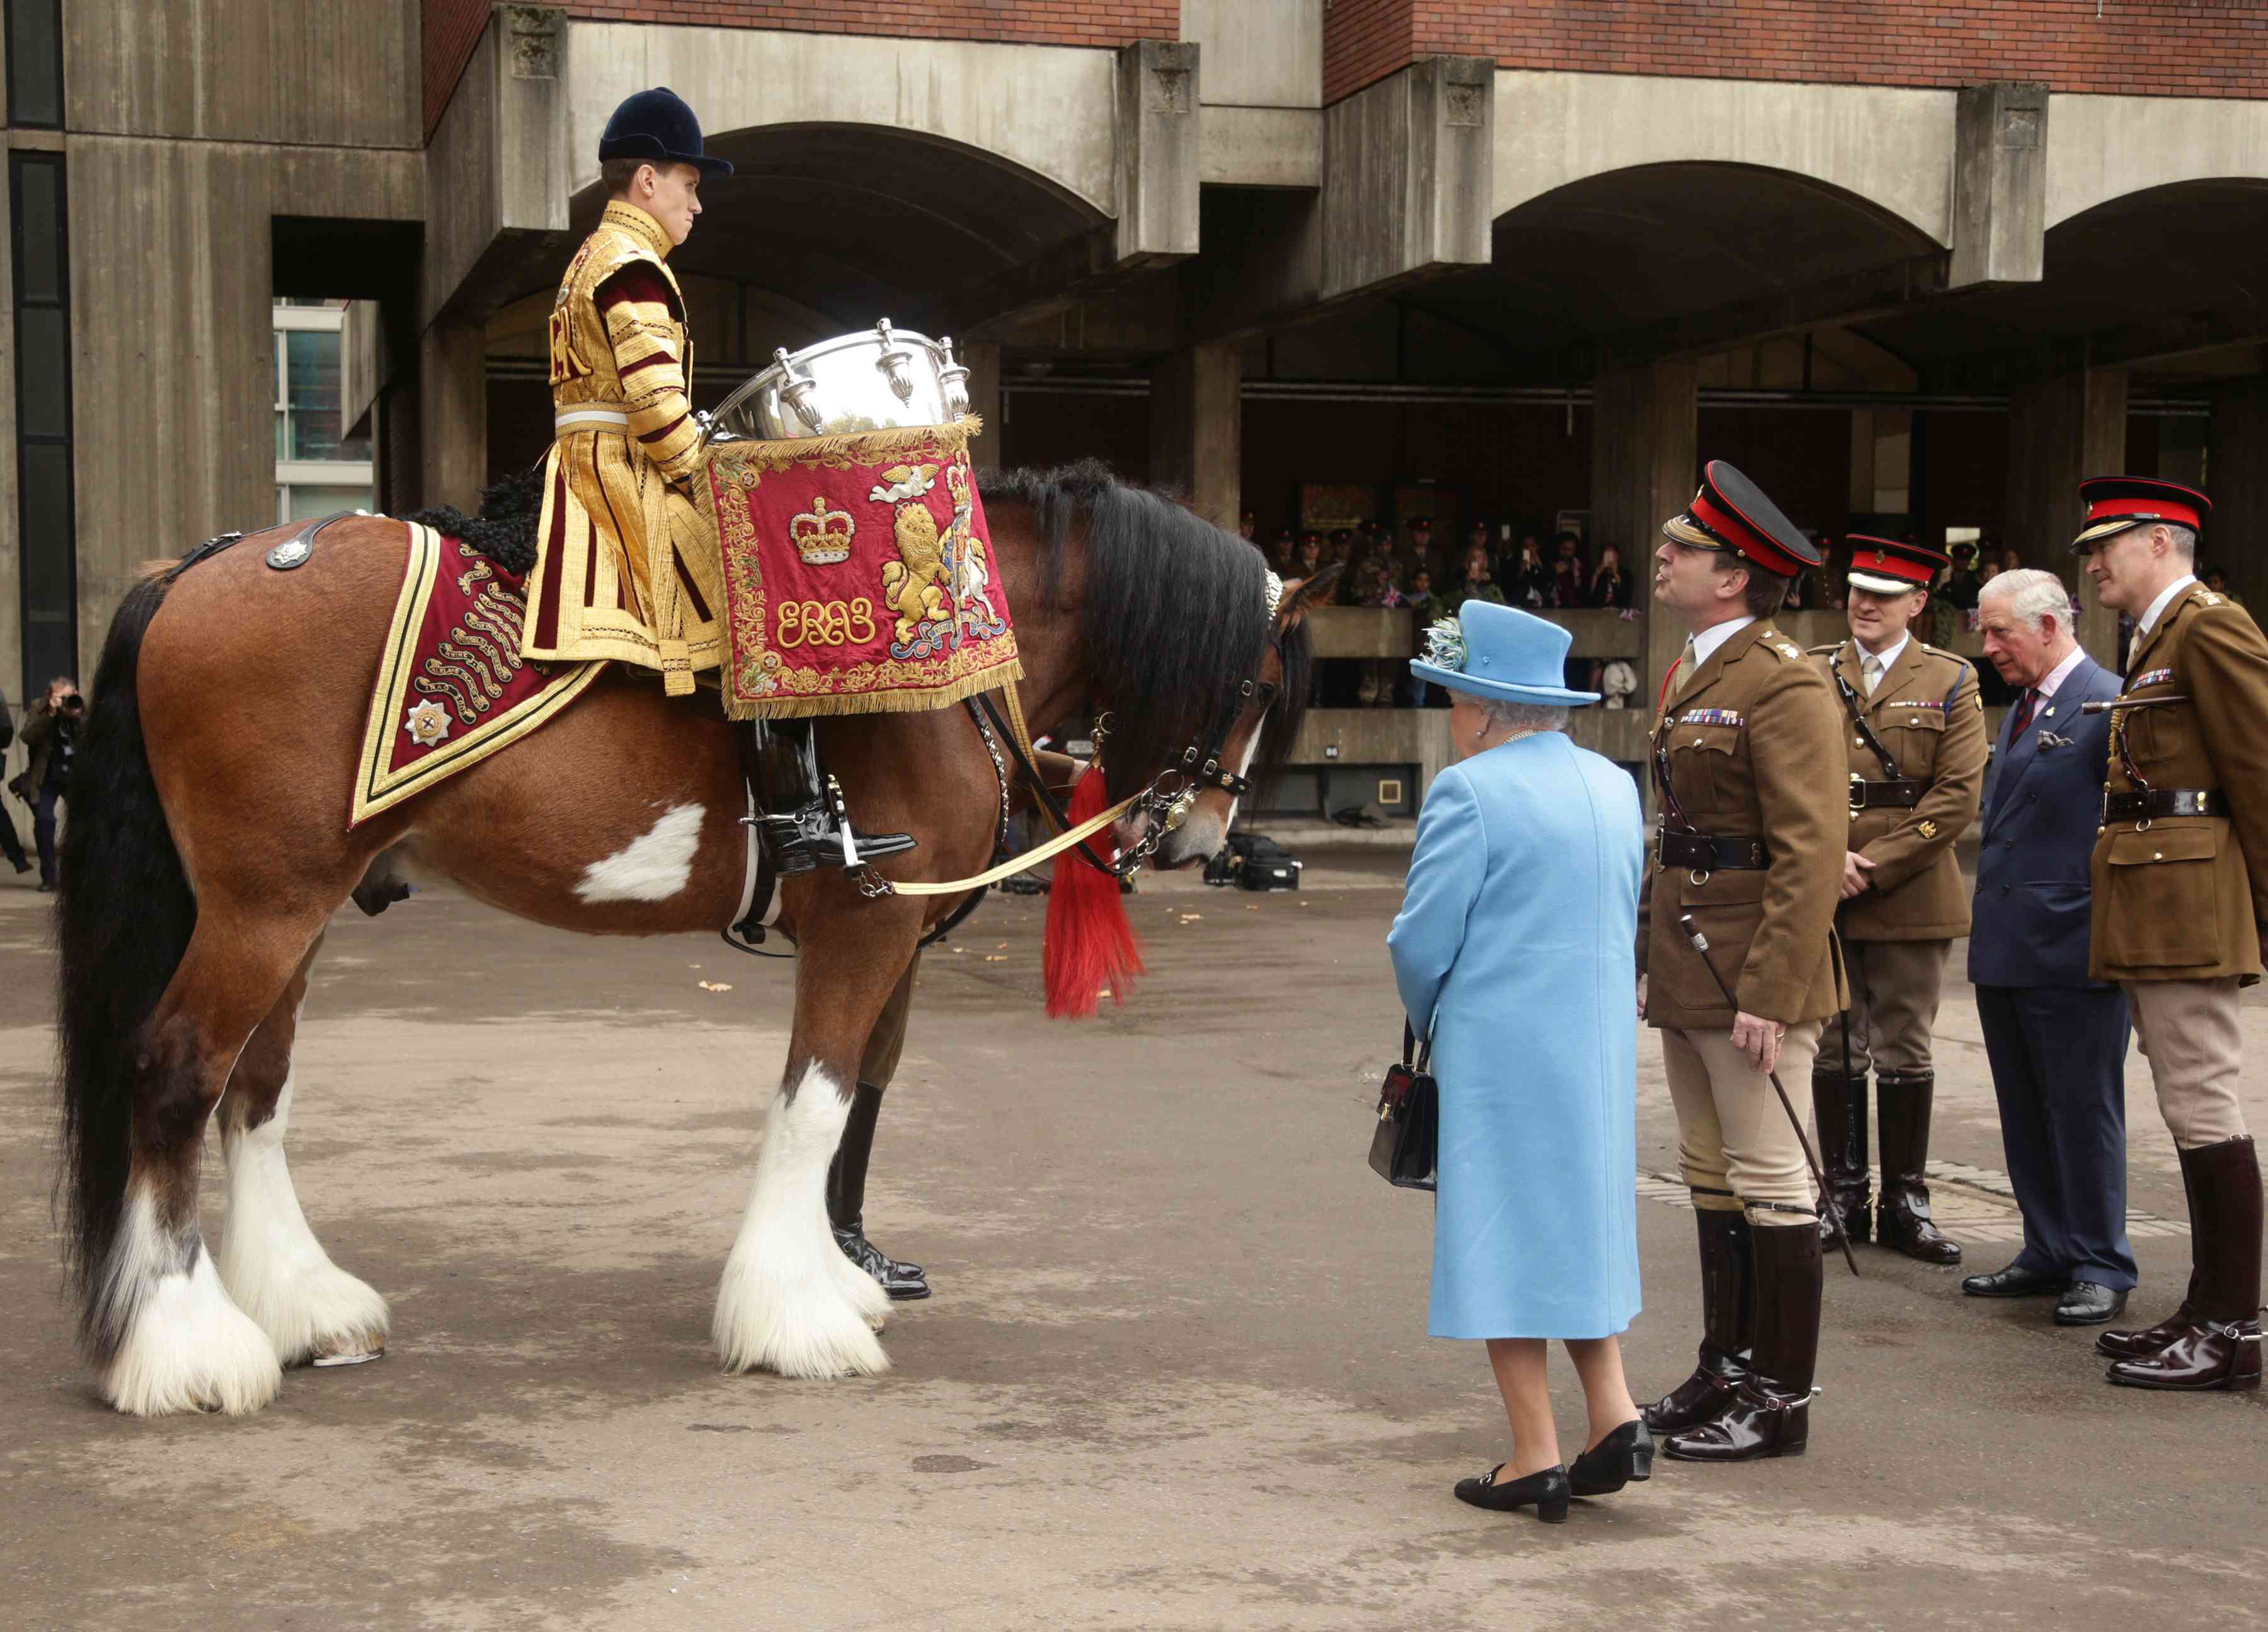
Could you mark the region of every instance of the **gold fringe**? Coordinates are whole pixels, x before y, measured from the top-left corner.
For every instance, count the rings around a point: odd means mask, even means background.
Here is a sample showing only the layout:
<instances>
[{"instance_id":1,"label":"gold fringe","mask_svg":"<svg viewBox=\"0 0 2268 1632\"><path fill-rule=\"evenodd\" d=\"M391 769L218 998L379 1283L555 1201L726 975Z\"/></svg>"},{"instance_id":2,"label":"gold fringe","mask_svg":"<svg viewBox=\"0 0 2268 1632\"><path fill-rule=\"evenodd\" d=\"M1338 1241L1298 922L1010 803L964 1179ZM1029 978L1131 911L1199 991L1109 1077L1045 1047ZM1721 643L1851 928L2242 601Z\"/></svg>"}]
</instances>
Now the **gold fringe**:
<instances>
[{"instance_id":1,"label":"gold fringe","mask_svg":"<svg viewBox=\"0 0 2268 1632\"><path fill-rule=\"evenodd\" d=\"M722 693L726 715L735 720L800 719L894 713L929 712L949 706L981 692L1019 682L1025 675L1019 659L969 675L940 687L845 695L821 695L743 699L727 687Z\"/></svg>"}]
</instances>

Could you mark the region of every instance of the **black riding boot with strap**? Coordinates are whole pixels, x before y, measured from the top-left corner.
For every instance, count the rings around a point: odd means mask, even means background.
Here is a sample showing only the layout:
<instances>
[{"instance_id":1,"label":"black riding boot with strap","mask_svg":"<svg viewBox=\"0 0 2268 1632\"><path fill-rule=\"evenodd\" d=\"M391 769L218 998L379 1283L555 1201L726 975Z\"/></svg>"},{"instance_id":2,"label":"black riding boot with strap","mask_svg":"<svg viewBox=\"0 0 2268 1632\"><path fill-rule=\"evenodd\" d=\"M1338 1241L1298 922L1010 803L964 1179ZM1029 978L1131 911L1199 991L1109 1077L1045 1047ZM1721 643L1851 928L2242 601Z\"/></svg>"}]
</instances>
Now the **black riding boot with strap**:
<instances>
[{"instance_id":1,"label":"black riding boot with strap","mask_svg":"<svg viewBox=\"0 0 2268 1632\"><path fill-rule=\"evenodd\" d=\"M1962 1246L1940 1232L1932 1219L1925 1176L1934 1087L1934 1071L1876 1072L1882 1179L1881 1198L1875 1211L1875 1237L1880 1244L1925 1263L1948 1265L1962 1261Z\"/></svg>"},{"instance_id":2,"label":"black riding boot with strap","mask_svg":"<svg viewBox=\"0 0 2268 1632\"><path fill-rule=\"evenodd\" d=\"M894 1301L915 1301L932 1296L922 1267L893 1259L875 1247L863 1234L863 1204L866 1175L883 1093L883 1089L862 1081L856 1085L852 1104L828 1179L827 1203L836 1239L846 1256L877 1281Z\"/></svg>"},{"instance_id":3,"label":"black riding boot with strap","mask_svg":"<svg viewBox=\"0 0 2268 1632\"><path fill-rule=\"evenodd\" d=\"M1723 1414L1687 1432L1671 1436L1661 1447L1668 1458L1690 1461L1734 1461L1801 1454L1808 1445L1808 1410L1815 1371L1823 1289L1823 1266L1817 1228L1808 1221L1802 1224L1757 1228L1752 1233L1757 1306L1752 1366Z\"/></svg>"},{"instance_id":4,"label":"black riding boot with strap","mask_svg":"<svg viewBox=\"0 0 2268 1632\"><path fill-rule=\"evenodd\" d=\"M1812 1089L1827 1192L1819 1228L1823 1246L1833 1243L1837 1216L1853 1244L1865 1244L1871 1238L1872 1201L1869 1177L1867 1128L1868 1115L1867 1075L1814 1073Z\"/></svg>"},{"instance_id":5,"label":"black riding boot with strap","mask_svg":"<svg viewBox=\"0 0 2268 1632\"><path fill-rule=\"evenodd\" d=\"M1641 1408L1640 1417L1655 1434L1673 1432L1711 1421L1730 1407L1735 1392L1748 1373L1755 1306L1751 1227L1742 1211L1695 1209L1699 1245L1704 1329L1696 1371L1668 1395Z\"/></svg>"},{"instance_id":6,"label":"black riding boot with strap","mask_svg":"<svg viewBox=\"0 0 2268 1632\"><path fill-rule=\"evenodd\" d=\"M777 871L784 876L809 872L821 866L848 867L865 864L913 849L917 841L904 833L870 835L852 828L839 787L821 771L813 723L806 720L758 720L747 722L747 756L761 810L761 830Z\"/></svg>"}]
</instances>

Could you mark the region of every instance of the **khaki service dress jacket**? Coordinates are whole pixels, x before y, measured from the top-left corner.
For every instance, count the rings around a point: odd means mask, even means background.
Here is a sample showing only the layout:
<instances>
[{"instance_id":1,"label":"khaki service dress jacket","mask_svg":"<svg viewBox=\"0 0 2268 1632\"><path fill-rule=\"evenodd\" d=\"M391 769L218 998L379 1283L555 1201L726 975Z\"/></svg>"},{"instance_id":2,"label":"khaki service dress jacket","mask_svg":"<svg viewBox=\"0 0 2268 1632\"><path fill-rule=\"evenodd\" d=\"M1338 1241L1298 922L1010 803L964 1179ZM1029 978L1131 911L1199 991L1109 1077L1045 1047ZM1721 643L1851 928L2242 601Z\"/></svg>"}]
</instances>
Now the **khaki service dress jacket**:
<instances>
[{"instance_id":1,"label":"khaki service dress jacket","mask_svg":"<svg viewBox=\"0 0 2268 1632\"><path fill-rule=\"evenodd\" d=\"M1869 698L1859 670L1863 655L1853 640L1811 649L1810 661L1837 695L1850 782L1880 783L1889 774L1856 726L1831 672L1838 666L1874 736L1896 761L1899 778L1930 785L1914 807L1871 806L1851 812L1848 848L1874 863L1867 890L1842 905L1838 929L1846 942L1949 940L1970 934L1971 895L1960 873L1954 846L1978 813L1989 749L1982 698L1974 670L1964 659L1911 639Z\"/></svg>"},{"instance_id":2,"label":"khaki service dress jacket","mask_svg":"<svg viewBox=\"0 0 2268 1632\"><path fill-rule=\"evenodd\" d=\"M2218 790L2232 814L2120 819L2102 825L2092 857L2091 973L2096 979L2197 980L2261 975L2261 943L2268 935L2268 643L2247 610L2227 597L2193 583L2173 600L2132 652L2121 695L2138 698L2182 697L2183 703L2114 710L2108 795L2135 791L2137 775L2154 790Z\"/></svg>"},{"instance_id":3,"label":"khaki service dress jacket","mask_svg":"<svg viewBox=\"0 0 2268 1632\"><path fill-rule=\"evenodd\" d=\"M1766 618L1728 637L1691 677L1675 674L1653 738L1654 776L1665 762L1675 802L1692 829L1718 838L1762 838L1768 851L1767 867L1702 871L1660 863L1658 836L1644 882L1638 949L1639 971L1647 976L1646 1022L1658 1029L1729 1031L1735 1015L1677 921L1689 912L1710 943L1710 958L1747 1012L1789 1025L1823 1019L1847 1006L1847 991L1833 928L1849 827L1841 708L1826 680ZM1656 783L1659 815L1674 824L1670 802Z\"/></svg>"}]
</instances>

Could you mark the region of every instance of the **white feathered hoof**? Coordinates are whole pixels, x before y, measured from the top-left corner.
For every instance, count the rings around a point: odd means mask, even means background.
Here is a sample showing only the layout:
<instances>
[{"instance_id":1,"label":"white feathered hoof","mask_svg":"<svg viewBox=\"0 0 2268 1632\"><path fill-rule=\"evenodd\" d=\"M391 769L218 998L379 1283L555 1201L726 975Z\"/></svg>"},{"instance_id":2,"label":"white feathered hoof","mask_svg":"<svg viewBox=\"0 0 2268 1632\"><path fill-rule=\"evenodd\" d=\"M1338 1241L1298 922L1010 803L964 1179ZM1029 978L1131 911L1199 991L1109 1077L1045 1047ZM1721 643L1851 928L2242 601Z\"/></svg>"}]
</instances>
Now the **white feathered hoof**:
<instances>
[{"instance_id":1,"label":"white feathered hoof","mask_svg":"<svg viewBox=\"0 0 2268 1632\"><path fill-rule=\"evenodd\" d=\"M286 1367L375 1356L382 1353L390 1333L390 1312L385 1298L370 1285L327 1260L282 1279L246 1284L224 1272L223 1281L244 1311L267 1334L280 1363Z\"/></svg>"},{"instance_id":2,"label":"white feathered hoof","mask_svg":"<svg viewBox=\"0 0 2268 1632\"><path fill-rule=\"evenodd\" d=\"M890 1367L870 1318L843 1291L831 1272L812 1274L809 1262L791 1268L776 1260L767 1264L745 1238L728 1261L715 1313L713 1337L718 1355L726 1371L769 1370L788 1377L821 1378L879 1375ZM830 1236L826 1238L827 1252L840 1259Z\"/></svg>"},{"instance_id":3,"label":"white feathered hoof","mask_svg":"<svg viewBox=\"0 0 2268 1632\"><path fill-rule=\"evenodd\" d=\"M267 1333L228 1298L207 1252L200 1244L192 1270L158 1276L147 1283L116 1354L101 1379L102 1396L121 1413L144 1417L196 1413L248 1414L270 1403L281 1386L281 1365Z\"/></svg>"}]
</instances>

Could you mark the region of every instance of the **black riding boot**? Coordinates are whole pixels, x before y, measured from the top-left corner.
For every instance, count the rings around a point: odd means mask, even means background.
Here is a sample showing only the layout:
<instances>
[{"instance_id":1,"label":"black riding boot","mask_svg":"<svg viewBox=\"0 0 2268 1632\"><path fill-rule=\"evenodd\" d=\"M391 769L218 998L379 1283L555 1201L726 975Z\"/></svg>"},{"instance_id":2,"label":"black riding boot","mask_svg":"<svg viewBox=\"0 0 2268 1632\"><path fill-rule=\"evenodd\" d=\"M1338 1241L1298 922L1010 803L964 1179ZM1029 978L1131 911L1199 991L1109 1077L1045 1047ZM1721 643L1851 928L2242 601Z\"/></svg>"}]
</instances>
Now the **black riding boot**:
<instances>
[{"instance_id":1,"label":"black riding boot","mask_svg":"<svg viewBox=\"0 0 2268 1632\"><path fill-rule=\"evenodd\" d=\"M863 1202L867 1169L884 1089L861 1081L857 1084L850 1113L828 1177L827 1200L835 1236L844 1254L877 1281L894 1301L911 1301L929 1297L932 1290L920 1266L891 1259L863 1235Z\"/></svg>"},{"instance_id":2,"label":"black riding boot","mask_svg":"<svg viewBox=\"0 0 2268 1632\"><path fill-rule=\"evenodd\" d=\"M839 788L821 770L812 722L806 720L754 720L747 722L759 802L762 805L762 831L780 875L803 874L822 865L841 867L873 861L915 848L916 840L903 833L869 835L850 827ZM855 855L846 855L844 832L848 829Z\"/></svg>"},{"instance_id":3,"label":"black riding boot","mask_svg":"<svg viewBox=\"0 0 2268 1632\"><path fill-rule=\"evenodd\" d=\"M1641 1418L1654 1433L1667 1433L1692 1428L1727 1411L1749 1369L1756 1305L1751 1228L1743 1212L1696 1209L1701 1274L1703 1333L1695 1371L1668 1395L1641 1408Z\"/></svg>"},{"instance_id":4,"label":"black riding boot","mask_svg":"<svg viewBox=\"0 0 2268 1632\"><path fill-rule=\"evenodd\" d=\"M1838 1217L1852 1243L1863 1244L1870 1239L1872 1218L1867 1131L1868 1078L1862 1074L1848 1077L1837 1073L1814 1072L1813 1092L1818 1136L1827 1185L1819 1227L1822 1245L1832 1245L1836 1232L1833 1217Z\"/></svg>"}]
</instances>

